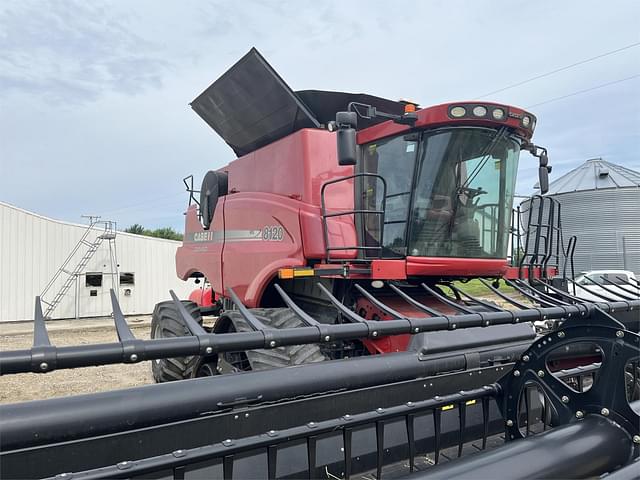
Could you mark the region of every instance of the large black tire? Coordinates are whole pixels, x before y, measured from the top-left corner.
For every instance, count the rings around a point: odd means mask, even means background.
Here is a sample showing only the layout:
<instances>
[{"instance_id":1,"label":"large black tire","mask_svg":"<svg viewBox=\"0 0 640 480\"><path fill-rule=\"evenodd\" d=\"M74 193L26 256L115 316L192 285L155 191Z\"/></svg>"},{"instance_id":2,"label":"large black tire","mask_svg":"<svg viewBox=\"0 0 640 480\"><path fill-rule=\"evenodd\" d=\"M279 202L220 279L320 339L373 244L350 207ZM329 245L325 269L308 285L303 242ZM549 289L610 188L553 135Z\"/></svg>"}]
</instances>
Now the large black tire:
<instances>
[{"instance_id":1,"label":"large black tire","mask_svg":"<svg viewBox=\"0 0 640 480\"><path fill-rule=\"evenodd\" d=\"M327 357L321 352L319 345L314 344L279 347L272 349L265 349L249 350L244 352L250 364L252 370L263 370L326 361ZM288 308L272 308L260 309L256 308L250 310L262 323L274 329L294 328L304 326L303 322ZM231 321L235 331L241 332L252 330L238 311L226 311L221 318L225 317Z\"/></svg>"},{"instance_id":2,"label":"large black tire","mask_svg":"<svg viewBox=\"0 0 640 480\"><path fill-rule=\"evenodd\" d=\"M190 336L191 334L172 301L166 301L157 304L152 315L151 332L151 338L166 338L186 336ZM186 379L195 377L202 362L202 356L189 356L155 360L151 361L154 380L159 383L164 382ZM187 310L198 323L202 323L199 307L194 302L181 301Z\"/></svg>"}]
</instances>

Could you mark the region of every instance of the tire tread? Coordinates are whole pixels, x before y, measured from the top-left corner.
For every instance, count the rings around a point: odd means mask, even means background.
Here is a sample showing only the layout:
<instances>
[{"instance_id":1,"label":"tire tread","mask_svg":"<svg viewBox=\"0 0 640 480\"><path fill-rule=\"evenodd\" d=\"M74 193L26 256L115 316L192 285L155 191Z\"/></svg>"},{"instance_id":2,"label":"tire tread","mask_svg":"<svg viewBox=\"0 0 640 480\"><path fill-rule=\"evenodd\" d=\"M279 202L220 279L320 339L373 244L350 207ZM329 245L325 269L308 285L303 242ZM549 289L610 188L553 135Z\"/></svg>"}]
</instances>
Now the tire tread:
<instances>
[{"instance_id":1,"label":"tire tread","mask_svg":"<svg viewBox=\"0 0 640 480\"><path fill-rule=\"evenodd\" d=\"M181 319L180 315L172 301L166 301L157 304L152 315L151 338L169 338L173 337L190 336L191 333ZM157 383L180 380L195 377L198 366L201 361L201 357L197 356L188 356L163 359L151 361L152 371L154 379ZM200 314L198 305L193 302L187 301L182 301L182 303L188 311L198 323L202 323L202 319ZM159 337L155 336L157 328L161 330Z\"/></svg>"},{"instance_id":2,"label":"tire tread","mask_svg":"<svg viewBox=\"0 0 640 480\"><path fill-rule=\"evenodd\" d=\"M261 349L249 350L245 352L253 370L260 370L320 362L328 359L321 351L319 345L315 344L308 345L297 345L278 347L271 349ZM255 308L250 311L263 323L267 326L275 329L296 328L305 325L289 308ZM238 332L251 331L251 328L239 313L235 311L229 311L224 314L232 321Z\"/></svg>"}]
</instances>

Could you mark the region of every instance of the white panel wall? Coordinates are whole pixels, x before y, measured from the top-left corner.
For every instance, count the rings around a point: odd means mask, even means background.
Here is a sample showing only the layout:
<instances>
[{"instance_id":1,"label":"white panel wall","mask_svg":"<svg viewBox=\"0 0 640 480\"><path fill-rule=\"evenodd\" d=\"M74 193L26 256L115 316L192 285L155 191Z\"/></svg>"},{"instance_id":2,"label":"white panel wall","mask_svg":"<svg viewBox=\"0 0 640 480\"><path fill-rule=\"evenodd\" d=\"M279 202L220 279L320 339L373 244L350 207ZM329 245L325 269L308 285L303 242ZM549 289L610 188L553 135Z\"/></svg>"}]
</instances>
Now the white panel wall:
<instances>
[{"instance_id":1,"label":"white panel wall","mask_svg":"<svg viewBox=\"0 0 640 480\"><path fill-rule=\"evenodd\" d=\"M0 202L0 321L29 320L33 318L34 300L65 260L85 231L86 227L52 220ZM118 233L116 239L117 258L120 272L134 273L135 285L120 285L119 292L121 306L125 314L141 314L150 313L157 302L169 299L169 289L173 289L180 298L186 298L195 285L178 279L175 273L175 253L180 242L122 233ZM104 240L84 271L103 273L102 287L87 287L84 275L77 278L79 315L83 317L110 315L111 311L109 295L111 284L108 241ZM75 284L51 317L56 318L73 318L76 313L76 291ZM83 246L69 264L68 269L72 271L87 248ZM67 275L63 275L47 296L50 300L62 284ZM101 232L96 231L87 239L91 241ZM91 290L95 290L96 296L90 296ZM128 288L131 295L124 295Z\"/></svg>"}]
</instances>

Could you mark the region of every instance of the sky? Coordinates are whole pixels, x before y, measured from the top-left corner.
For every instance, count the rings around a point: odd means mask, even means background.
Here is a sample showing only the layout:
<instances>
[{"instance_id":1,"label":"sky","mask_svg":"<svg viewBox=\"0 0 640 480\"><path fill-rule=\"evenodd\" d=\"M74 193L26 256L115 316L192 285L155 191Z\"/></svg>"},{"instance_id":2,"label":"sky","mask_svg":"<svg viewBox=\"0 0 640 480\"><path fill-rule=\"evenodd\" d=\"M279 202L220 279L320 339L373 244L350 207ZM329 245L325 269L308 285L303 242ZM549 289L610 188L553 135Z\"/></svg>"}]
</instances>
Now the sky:
<instances>
[{"instance_id":1,"label":"sky","mask_svg":"<svg viewBox=\"0 0 640 480\"><path fill-rule=\"evenodd\" d=\"M57 219L80 222L83 214L101 215L123 227L136 223L152 228L171 226L182 232L187 199L181 179L193 173L198 185L207 170L219 168L235 158L233 152L190 108L187 104L254 45L294 90L315 89L362 92L393 99L409 98L424 106L452 101L483 99L528 108L539 118L534 141L548 148L553 180L594 156L640 171L640 44L488 96L486 94L560 68L640 42L640 1L459 1L253 1L61 1L4 0L0 5L0 200ZM525 153L521 155L517 194L531 194L537 175L537 160Z\"/></svg>"}]
</instances>

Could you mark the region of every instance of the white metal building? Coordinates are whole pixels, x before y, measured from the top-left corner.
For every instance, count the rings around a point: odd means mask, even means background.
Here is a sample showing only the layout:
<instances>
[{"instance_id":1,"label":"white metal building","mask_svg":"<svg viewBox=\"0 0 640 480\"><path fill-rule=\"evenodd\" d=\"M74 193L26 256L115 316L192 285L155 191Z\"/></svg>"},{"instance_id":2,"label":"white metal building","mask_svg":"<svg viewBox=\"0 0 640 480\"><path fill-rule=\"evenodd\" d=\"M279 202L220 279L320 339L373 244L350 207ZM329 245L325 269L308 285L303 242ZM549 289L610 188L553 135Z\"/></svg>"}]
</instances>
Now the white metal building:
<instances>
[{"instance_id":1,"label":"white metal building","mask_svg":"<svg viewBox=\"0 0 640 480\"><path fill-rule=\"evenodd\" d=\"M157 302L169 299L169 290L173 289L180 298L185 298L196 286L191 282L183 282L175 275L175 253L180 242L118 232L113 240L97 238L105 232L103 225L96 225L80 243L88 226L58 221L0 202L0 321L33 320L35 301L78 244L78 248L43 299L51 303L68 279L68 289L49 317L54 318L66 318L106 316L111 314L110 289L117 291L123 314L150 314ZM49 304L43 303L45 314ZM84 256L86 265L80 265Z\"/></svg>"}]
</instances>

